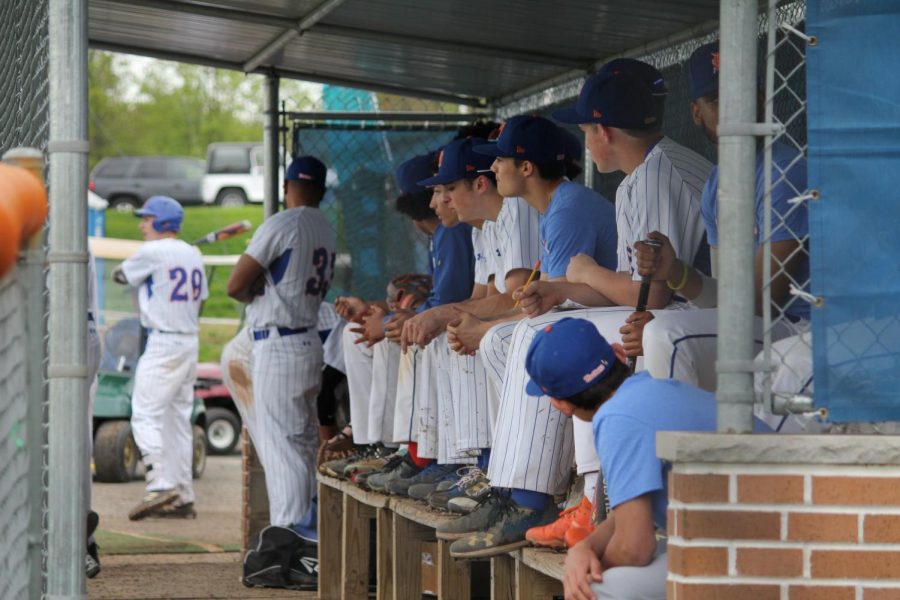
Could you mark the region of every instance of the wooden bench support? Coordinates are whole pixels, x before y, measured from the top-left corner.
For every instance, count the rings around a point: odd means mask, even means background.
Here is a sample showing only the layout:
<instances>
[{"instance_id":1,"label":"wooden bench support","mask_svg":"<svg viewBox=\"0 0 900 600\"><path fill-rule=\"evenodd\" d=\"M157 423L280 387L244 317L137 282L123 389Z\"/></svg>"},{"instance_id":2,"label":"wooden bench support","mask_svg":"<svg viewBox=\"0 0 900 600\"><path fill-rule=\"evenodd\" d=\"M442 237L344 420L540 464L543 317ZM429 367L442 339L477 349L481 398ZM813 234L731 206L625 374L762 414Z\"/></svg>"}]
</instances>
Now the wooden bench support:
<instances>
[{"instance_id":1,"label":"wooden bench support","mask_svg":"<svg viewBox=\"0 0 900 600\"><path fill-rule=\"evenodd\" d=\"M377 508L376 513L377 532L376 547L376 573L377 581L376 600L393 600L394 596L393 547L393 524L394 514L387 508Z\"/></svg>"},{"instance_id":2,"label":"wooden bench support","mask_svg":"<svg viewBox=\"0 0 900 600\"><path fill-rule=\"evenodd\" d=\"M422 542L434 540L434 530L403 517L395 513L393 517L392 556L394 600L421 600L421 580Z\"/></svg>"},{"instance_id":3,"label":"wooden bench support","mask_svg":"<svg viewBox=\"0 0 900 600\"><path fill-rule=\"evenodd\" d=\"M341 600L368 600L370 540L370 519L375 518L375 509L360 502L348 494L343 494L342 558L341 579Z\"/></svg>"},{"instance_id":4,"label":"wooden bench support","mask_svg":"<svg viewBox=\"0 0 900 600\"><path fill-rule=\"evenodd\" d=\"M337 590L341 588L342 555L343 493L338 489L320 482L318 486L318 497L319 569L318 584L319 590L329 590L329 594L319 593L319 598L326 600L338 597Z\"/></svg>"},{"instance_id":5,"label":"wooden bench support","mask_svg":"<svg viewBox=\"0 0 900 600\"><path fill-rule=\"evenodd\" d=\"M508 554L505 554L491 558L491 585L490 596L492 600L515 600L515 576L516 560Z\"/></svg>"},{"instance_id":6,"label":"wooden bench support","mask_svg":"<svg viewBox=\"0 0 900 600\"><path fill-rule=\"evenodd\" d=\"M437 557L438 589L438 600L469 600L471 596L470 565L469 561L457 561L450 557L449 546L453 542L437 539L438 548Z\"/></svg>"},{"instance_id":7,"label":"wooden bench support","mask_svg":"<svg viewBox=\"0 0 900 600\"><path fill-rule=\"evenodd\" d=\"M527 548L515 553L516 600L553 600L554 597L563 595L562 579L564 558L561 554L546 550Z\"/></svg>"}]
</instances>

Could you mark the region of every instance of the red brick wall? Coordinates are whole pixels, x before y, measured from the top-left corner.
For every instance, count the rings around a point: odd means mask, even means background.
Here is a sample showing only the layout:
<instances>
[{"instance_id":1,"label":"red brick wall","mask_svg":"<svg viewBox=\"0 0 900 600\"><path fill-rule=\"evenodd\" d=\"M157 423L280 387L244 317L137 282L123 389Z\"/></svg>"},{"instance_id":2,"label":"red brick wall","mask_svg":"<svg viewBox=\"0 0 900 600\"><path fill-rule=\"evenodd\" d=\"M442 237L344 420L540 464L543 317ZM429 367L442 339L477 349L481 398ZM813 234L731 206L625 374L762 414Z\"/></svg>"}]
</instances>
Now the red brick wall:
<instances>
[{"instance_id":1,"label":"red brick wall","mask_svg":"<svg viewBox=\"0 0 900 600\"><path fill-rule=\"evenodd\" d=\"M668 598L674 600L900 600L900 468L805 465L677 464L670 475Z\"/></svg>"}]
</instances>

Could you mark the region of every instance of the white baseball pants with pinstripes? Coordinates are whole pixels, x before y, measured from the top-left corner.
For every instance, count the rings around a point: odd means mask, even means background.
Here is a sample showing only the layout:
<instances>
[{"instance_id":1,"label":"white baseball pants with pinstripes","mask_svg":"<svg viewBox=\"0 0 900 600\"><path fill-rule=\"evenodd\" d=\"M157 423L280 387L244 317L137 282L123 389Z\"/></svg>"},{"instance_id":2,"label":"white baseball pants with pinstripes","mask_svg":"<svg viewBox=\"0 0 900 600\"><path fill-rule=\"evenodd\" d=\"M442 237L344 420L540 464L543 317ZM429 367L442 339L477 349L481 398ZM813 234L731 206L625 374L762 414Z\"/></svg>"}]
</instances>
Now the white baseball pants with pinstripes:
<instances>
[{"instance_id":1,"label":"white baseball pants with pinstripes","mask_svg":"<svg viewBox=\"0 0 900 600\"><path fill-rule=\"evenodd\" d=\"M350 416L353 432L353 439L356 444L384 443L388 445L392 445L394 424L394 407L397 390L397 374L400 357L399 345L384 340L369 348L364 344L355 344L360 335L351 331L355 325L345 327L341 334L350 401Z\"/></svg>"},{"instance_id":2,"label":"white baseball pants with pinstripes","mask_svg":"<svg viewBox=\"0 0 900 600\"><path fill-rule=\"evenodd\" d=\"M532 339L538 330L563 318L584 318L593 322L603 336L614 343L620 338L619 329L634 309L629 307L609 307L560 311L556 311L517 323L509 343L499 411L495 429L494 444L488 474L494 486L530 490L551 494L564 493L574 457L579 474L599 471L599 463L594 446L591 424L577 419L569 419L552 407L547 397L536 398L527 395L525 388L528 378L525 368L525 358ZM484 337L481 347L495 348L503 344ZM489 330L488 335L506 333L502 327Z\"/></svg>"},{"instance_id":3,"label":"white baseball pants with pinstripes","mask_svg":"<svg viewBox=\"0 0 900 600\"><path fill-rule=\"evenodd\" d=\"M191 417L193 406L193 387L196 377L196 367L198 352L198 336L190 334L173 334L156 332L149 335L146 348L137 365L134 382L131 423L134 438L147 468L146 489L152 491L175 489L182 503L193 502L192 473L193 443Z\"/></svg>"},{"instance_id":4,"label":"white baseball pants with pinstripes","mask_svg":"<svg viewBox=\"0 0 900 600\"><path fill-rule=\"evenodd\" d=\"M415 425L415 389L419 356L422 351L417 347L408 348L407 353L401 353L399 358L396 395L394 405L394 418L392 439L394 443L418 442L418 429Z\"/></svg>"},{"instance_id":5,"label":"white baseball pants with pinstripes","mask_svg":"<svg viewBox=\"0 0 900 600\"><path fill-rule=\"evenodd\" d=\"M273 332L268 339L253 341L252 358L253 371L252 378L254 418L247 426L265 473L271 524L287 527L300 521L308 512L316 492L315 462L318 443L318 424L316 399L320 386L323 361L321 341L316 331L282 337Z\"/></svg>"},{"instance_id":6,"label":"white baseball pants with pinstripes","mask_svg":"<svg viewBox=\"0 0 900 600\"><path fill-rule=\"evenodd\" d=\"M482 361L479 355L473 356L461 355L452 351L440 355L447 364L443 366L449 374L450 394L448 401L452 408L454 418L453 429L442 429L438 436L455 436L455 447L459 455L478 455L481 448L491 448L492 440L493 426L499 404L499 396L495 393L494 386L490 384Z\"/></svg>"}]
</instances>

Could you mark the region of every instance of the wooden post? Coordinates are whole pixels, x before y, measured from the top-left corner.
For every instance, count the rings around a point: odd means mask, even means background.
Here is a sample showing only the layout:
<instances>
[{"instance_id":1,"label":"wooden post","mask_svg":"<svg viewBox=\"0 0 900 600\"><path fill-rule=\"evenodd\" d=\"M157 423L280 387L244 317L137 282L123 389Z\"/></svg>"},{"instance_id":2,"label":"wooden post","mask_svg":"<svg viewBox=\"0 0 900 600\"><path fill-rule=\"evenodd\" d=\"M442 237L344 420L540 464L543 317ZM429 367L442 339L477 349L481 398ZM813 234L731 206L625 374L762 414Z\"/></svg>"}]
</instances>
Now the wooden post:
<instances>
[{"instance_id":1,"label":"wooden post","mask_svg":"<svg viewBox=\"0 0 900 600\"><path fill-rule=\"evenodd\" d=\"M516 560L516 596L516 600L553 600L554 596L563 596L563 587L561 581L548 576L527 565L521 561Z\"/></svg>"},{"instance_id":2,"label":"wooden post","mask_svg":"<svg viewBox=\"0 0 900 600\"><path fill-rule=\"evenodd\" d=\"M343 494L342 560L341 574L342 578L341 596L342 600L367 600L368 596L370 527L369 520L375 516L372 508L358 501L348 494Z\"/></svg>"},{"instance_id":3,"label":"wooden post","mask_svg":"<svg viewBox=\"0 0 900 600\"><path fill-rule=\"evenodd\" d=\"M393 512L387 508L377 508L376 513L376 550L377 554L376 561L376 577L377 583L376 600L392 600L394 596L393 547Z\"/></svg>"},{"instance_id":4,"label":"wooden post","mask_svg":"<svg viewBox=\"0 0 900 600\"><path fill-rule=\"evenodd\" d=\"M438 600L468 600L471 596L470 573L470 565L468 561L457 561L451 558L449 552L449 547L452 542L438 539L437 565L438 579Z\"/></svg>"},{"instance_id":5,"label":"wooden post","mask_svg":"<svg viewBox=\"0 0 900 600\"><path fill-rule=\"evenodd\" d=\"M392 538L393 556L393 576L394 600L421 600L421 582L422 540L434 539L434 533L433 529L420 525L395 513L393 517L393 534Z\"/></svg>"},{"instance_id":6,"label":"wooden post","mask_svg":"<svg viewBox=\"0 0 900 600\"><path fill-rule=\"evenodd\" d=\"M319 482L318 487L318 514L319 552L318 597L324 600L329 600L340 597L342 566L342 548L343 494L340 490Z\"/></svg>"},{"instance_id":7,"label":"wooden post","mask_svg":"<svg viewBox=\"0 0 900 600\"><path fill-rule=\"evenodd\" d=\"M515 559L507 553L502 555L496 556L491 559L491 600L515 600Z\"/></svg>"}]
</instances>

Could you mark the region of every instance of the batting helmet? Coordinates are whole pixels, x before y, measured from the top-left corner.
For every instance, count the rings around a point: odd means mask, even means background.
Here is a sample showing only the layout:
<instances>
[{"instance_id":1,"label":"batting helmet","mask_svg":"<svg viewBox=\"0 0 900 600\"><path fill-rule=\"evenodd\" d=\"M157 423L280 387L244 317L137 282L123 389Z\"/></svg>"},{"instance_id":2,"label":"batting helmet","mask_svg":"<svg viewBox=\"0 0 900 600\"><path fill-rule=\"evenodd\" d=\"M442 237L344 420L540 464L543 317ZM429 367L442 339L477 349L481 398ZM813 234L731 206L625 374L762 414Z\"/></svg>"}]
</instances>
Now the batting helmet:
<instances>
[{"instance_id":1,"label":"batting helmet","mask_svg":"<svg viewBox=\"0 0 900 600\"><path fill-rule=\"evenodd\" d=\"M146 201L141 209L135 211L135 215L139 217L154 216L153 227L157 232L179 232L183 219L184 213L180 204L172 198L165 196L153 196Z\"/></svg>"}]
</instances>

